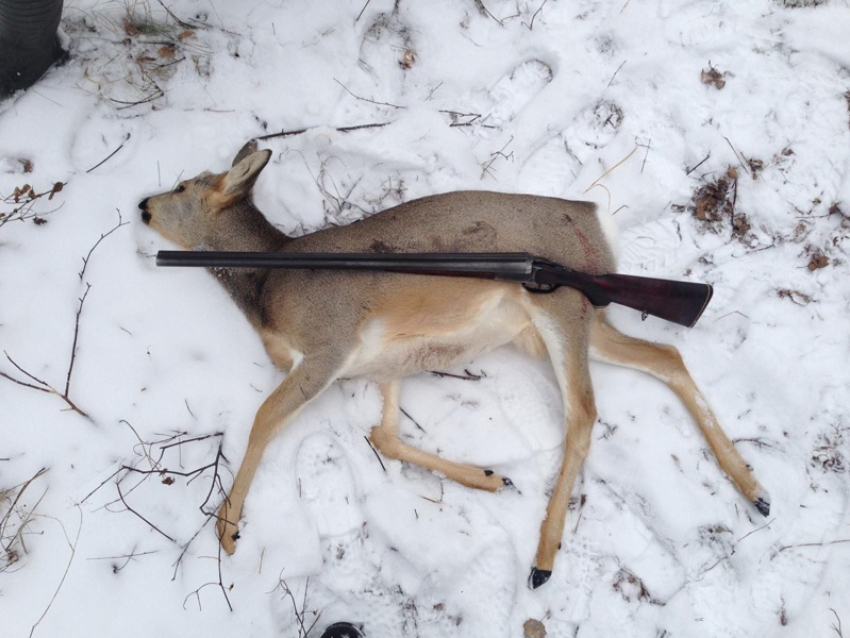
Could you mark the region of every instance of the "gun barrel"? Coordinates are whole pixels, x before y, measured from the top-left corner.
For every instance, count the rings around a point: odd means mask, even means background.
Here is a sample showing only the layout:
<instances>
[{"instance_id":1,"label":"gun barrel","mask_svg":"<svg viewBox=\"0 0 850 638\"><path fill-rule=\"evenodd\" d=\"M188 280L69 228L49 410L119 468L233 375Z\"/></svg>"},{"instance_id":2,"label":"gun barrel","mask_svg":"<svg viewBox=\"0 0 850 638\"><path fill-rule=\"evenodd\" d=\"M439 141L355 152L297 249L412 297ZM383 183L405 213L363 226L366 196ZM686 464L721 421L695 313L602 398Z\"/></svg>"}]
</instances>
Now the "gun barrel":
<instances>
[{"instance_id":1,"label":"gun barrel","mask_svg":"<svg viewBox=\"0 0 850 638\"><path fill-rule=\"evenodd\" d=\"M352 270L405 272L417 274L448 275L496 278L509 281L524 282L531 276L533 257L526 253L375 253L303 253L184 251L159 251L156 260L158 266L184 266L214 268L267 268Z\"/></svg>"}]
</instances>

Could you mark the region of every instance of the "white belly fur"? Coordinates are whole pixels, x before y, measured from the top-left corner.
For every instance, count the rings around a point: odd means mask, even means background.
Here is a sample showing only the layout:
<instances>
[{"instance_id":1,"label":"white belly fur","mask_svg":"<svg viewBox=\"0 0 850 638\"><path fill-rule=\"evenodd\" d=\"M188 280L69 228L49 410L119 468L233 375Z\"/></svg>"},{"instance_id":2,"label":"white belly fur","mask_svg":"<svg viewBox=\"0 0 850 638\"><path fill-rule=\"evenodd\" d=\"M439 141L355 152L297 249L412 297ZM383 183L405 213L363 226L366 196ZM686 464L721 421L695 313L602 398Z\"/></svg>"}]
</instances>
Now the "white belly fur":
<instances>
[{"instance_id":1,"label":"white belly fur","mask_svg":"<svg viewBox=\"0 0 850 638\"><path fill-rule=\"evenodd\" d=\"M487 299L472 318L455 329L428 333L428 325L423 325L420 334L410 335L390 334L386 322L379 317L371 319L361 330L359 347L353 352L342 372L341 378L364 378L380 383L426 370L444 370L459 364L468 363L476 357L495 348L513 341L525 330L531 326L529 314L514 295L507 296L501 292Z\"/></svg>"}]
</instances>

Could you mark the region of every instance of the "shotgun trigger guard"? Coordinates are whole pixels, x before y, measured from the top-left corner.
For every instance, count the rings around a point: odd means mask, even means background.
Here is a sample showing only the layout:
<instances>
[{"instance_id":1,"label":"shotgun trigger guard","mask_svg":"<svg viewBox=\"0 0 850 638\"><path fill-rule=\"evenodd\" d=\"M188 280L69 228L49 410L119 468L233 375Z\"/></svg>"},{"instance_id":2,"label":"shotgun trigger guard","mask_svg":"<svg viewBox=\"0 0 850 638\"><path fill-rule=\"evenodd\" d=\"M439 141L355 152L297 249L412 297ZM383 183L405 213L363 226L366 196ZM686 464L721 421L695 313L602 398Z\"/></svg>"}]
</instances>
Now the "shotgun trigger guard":
<instances>
[{"instance_id":1,"label":"shotgun trigger guard","mask_svg":"<svg viewBox=\"0 0 850 638\"><path fill-rule=\"evenodd\" d=\"M553 292L560 287L558 284L544 284L529 282L522 283L523 288L532 293L537 294L548 294Z\"/></svg>"}]
</instances>

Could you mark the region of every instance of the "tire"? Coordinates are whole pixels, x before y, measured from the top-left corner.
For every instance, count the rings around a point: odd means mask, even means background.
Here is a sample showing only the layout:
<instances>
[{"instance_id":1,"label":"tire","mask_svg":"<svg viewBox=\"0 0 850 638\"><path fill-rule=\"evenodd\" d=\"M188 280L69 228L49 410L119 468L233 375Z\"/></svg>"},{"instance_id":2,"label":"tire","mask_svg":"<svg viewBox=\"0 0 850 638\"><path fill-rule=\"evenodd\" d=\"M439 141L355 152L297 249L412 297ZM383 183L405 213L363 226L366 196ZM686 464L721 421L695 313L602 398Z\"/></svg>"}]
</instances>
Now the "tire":
<instances>
[{"instance_id":1,"label":"tire","mask_svg":"<svg viewBox=\"0 0 850 638\"><path fill-rule=\"evenodd\" d=\"M7 97L16 91L30 86L42 76L50 66L63 57L64 53L58 41L57 32L63 8L63 0L0 0L0 99Z\"/></svg>"}]
</instances>

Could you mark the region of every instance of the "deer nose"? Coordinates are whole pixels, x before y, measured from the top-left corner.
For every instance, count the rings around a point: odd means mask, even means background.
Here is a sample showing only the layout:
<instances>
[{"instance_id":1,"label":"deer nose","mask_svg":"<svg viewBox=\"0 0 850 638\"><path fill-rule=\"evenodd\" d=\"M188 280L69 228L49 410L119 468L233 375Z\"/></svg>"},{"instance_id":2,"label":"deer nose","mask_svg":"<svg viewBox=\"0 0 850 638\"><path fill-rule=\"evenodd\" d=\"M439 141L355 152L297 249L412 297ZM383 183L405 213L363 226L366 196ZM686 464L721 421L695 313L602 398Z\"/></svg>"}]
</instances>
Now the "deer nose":
<instances>
[{"instance_id":1,"label":"deer nose","mask_svg":"<svg viewBox=\"0 0 850 638\"><path fill-rule=\"evenodd\" d=\"M141 217L142 221L147 224L151 221L151 214L147 210L147 205L150 198L146 198L140 202L138 206L141 211L142 209Z\"/></svg>"}]
</instances>

